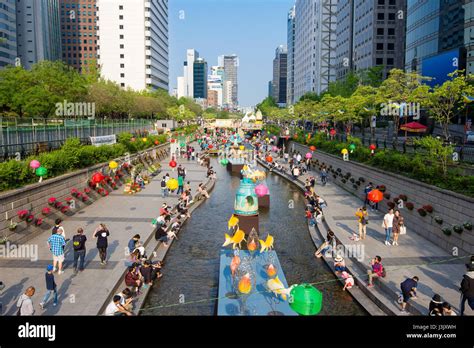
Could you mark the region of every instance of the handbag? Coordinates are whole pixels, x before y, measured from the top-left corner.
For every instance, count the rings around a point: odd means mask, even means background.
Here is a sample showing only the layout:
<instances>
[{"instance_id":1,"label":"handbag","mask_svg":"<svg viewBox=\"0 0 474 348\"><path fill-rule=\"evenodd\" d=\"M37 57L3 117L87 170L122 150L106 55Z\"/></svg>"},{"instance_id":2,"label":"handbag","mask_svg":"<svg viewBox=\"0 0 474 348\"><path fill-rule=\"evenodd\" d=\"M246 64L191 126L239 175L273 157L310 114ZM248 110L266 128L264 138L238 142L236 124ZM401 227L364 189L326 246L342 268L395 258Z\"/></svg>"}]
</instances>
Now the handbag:
<instances>
[{"instance_id":1,"label":"handbag","mask_svg":"<svg viewBox=\"0 0 474 348\"><path fill-rule=\"evenodd\" d=\"M21 316L21 310L23 303L24 300L21 301L23 302L21 302L17 312L16 314L17 316Z\"/></svg>"},{"instance_id":2,"label":"handbag","mask_svg":"<svg viewBox=\"0 0 474 348\"><path fill-rule=\"evenodd\" d=\"M407 233L406 228L403 224L401 227L400 225L399 232L400 230L400 235L405 235Z\"/></svg>"}]
</instances>

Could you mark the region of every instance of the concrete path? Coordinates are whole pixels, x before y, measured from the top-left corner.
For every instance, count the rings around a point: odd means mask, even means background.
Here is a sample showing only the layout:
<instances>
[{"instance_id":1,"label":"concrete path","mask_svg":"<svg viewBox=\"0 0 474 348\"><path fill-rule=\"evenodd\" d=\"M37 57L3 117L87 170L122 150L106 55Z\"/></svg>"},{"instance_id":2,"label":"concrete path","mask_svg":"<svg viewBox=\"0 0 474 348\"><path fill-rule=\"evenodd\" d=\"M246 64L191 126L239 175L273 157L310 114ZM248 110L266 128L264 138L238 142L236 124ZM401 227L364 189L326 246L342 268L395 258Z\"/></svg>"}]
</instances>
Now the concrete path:
<instances>
[{"instance_id":1,"label":"concrete path","mask_svg":"<svg viewBox=\"0 0 474 348\"><path fill-rule=\"evenodd\" d=\"M69 242L66 248L65 272L61 275L54 274L58 288L59 300L58 306L52 307L52 299L44 311L39 306L46 289L44 275L46 266L53 262L46 242L50 235L51 231L46 231L37 237L29 241L29 245L38 245L38 261L33 261L22 259L1 259L0 264L1 279L7 287L0 293L0 301L3 305L3 314L13 315L17 312L16 303L17 298L29 286L33 286L37 289L32 301L36 311L35 315L97 315L113 289L121 278L125 269L126 251L128 242L135 234L139 233L143 242L150 237L154 229L150 222L159 215L159 209L163 202L173 206L177 201L176 193L165 199L161 198L161 188L160 183L162 176L169 172L171 177L177 178L176 170L172 171L168 164L169 157L161 162L162 170L145 189L134 195L124 195L122 187L68 218L63 223L68 238L72 238L78 227L83 227L87 238L86 270L74 276L72 268L73 252ZM194 161L178 158L177 162L185 167L187 171L186 181L190 181L193 195L195 195L198 184L206 181L206 168L199 165ZM92 235L99 223L105 223L110 231L107 265L101 266L95 240ZM164 277L169 276L165 265L163 269Z\"/></svg>"},{"instance_id":2,"label":"concrete path","mask_svg":"<svg viewBox=\"0 0 474 348\"><path fill-rule=\"evenodd\" d=\"M313 170L297 179L303 183L311 175L318 179L315 191L327 202L328 207L324 209L324 217L329 228L334 231L338 239L345 245L346 249L361 250L363 258L359 259L351 258L352 262L357 265L351 270L358 279L366 286L370 260L377 255L382 256L382 262L387 271L387 277L373 283L377 285L366 290L373 293L393 314L401 315L397 301L397 297L400 292L400 283L408 277L418 276L420 279L418 287L418 299L411 301L412 305L407 308L413 314L428 314L428 306L432 296L436 293L440 295L444 301L448 301L459 315L460 295L459 286L466 269L465 265L468 261L468 257L461 259L449 254L431 242L418 235L407 226L407 234L399 237L399 246L388 246L384 245L385 233L382 227L383 213L369 211L369 223L367 229L367 236L365 240L356 242L350 239L353 233L358 233L358 222L355 216L356 210L364 204L359 198L346 191L336 184L331 182L332 176L328 176L328 182L326 186L322 186L319 177L319 173ZM288 170L288 166L282 158L276 160ZM468 308L464 314L473 315L472 311ZM323 235L327 234L323 226ZM360 244L363 248L356 249ZM274 153L274 158L279 157Z\"/></svg>"}]
</instances>

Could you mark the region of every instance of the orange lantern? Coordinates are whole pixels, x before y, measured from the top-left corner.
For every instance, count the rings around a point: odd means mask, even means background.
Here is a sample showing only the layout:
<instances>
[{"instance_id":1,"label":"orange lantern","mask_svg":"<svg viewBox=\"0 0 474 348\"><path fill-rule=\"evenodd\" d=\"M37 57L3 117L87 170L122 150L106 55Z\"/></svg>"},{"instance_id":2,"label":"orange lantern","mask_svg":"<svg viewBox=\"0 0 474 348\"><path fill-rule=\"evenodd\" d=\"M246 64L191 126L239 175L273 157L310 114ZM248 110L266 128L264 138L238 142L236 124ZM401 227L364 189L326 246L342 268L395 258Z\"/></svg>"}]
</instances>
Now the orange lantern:
<instances>
[{"instance_id":1,"label":"orange lantern","mask_svg":"<svg viewBox=\"0 0 474 348\"><path fill-rule=\"evenodd\" d=\"M158 145L161 143L157 140L156 139L154 143L156 144L154 145Z\"/></svg>"},{"instance_id":2,"label":"orange lantern","mask_svg":"<svg viewBox=\"0 0 474 348\"><path fill-rule=\"evenodd\" d=\"M273 158L271 156L267 156L266 159L267 162L272 163L273 162Z\"/></svg>"},{"instance_id":3,"label":"orange lantern","mask_svg":"<svg viewBox=\"0 0 474 348\"><path fill-rule=\"evenodd\" d=\"M374 189L368 193L368 200L372 202L377 203L381 201L382 201L383 197L383 193L380 191L376 189Z\"/></svg>"},{"instance_id":4,"label":"orange lantern","mask_svg":"<svg viewBox=\"0 0 474 348\"><path fill-rule=\"evenodd\" d=\"M316 152L316 147L314 146L310 146L310 150L314 152L315 150Z\"/></svg>"}]
</instances>

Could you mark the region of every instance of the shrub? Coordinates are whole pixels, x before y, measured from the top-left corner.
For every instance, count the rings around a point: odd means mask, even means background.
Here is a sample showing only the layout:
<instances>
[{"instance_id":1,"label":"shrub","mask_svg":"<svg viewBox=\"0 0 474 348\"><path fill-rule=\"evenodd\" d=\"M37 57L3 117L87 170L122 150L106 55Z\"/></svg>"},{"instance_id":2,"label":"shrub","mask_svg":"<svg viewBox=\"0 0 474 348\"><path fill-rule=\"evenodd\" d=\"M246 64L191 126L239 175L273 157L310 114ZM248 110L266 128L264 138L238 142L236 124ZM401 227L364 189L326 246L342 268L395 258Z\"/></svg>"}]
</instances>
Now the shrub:
<instances>
[{"instance_id":1,"label":"shrub","mask_svg":"<svg viewBox=\"0 0 474 348\"><path fill-rule=\"evenodd\" d=\"M384 193L384 195L383 195L385 199L389 200L391 196L390 193Z\"/></svg>"},{"instance_id":2,"label":"shrub","mask_svg":"<svg viewBox=\"0 0 474 348\"><path fill-rule=\"evenodd\" d=\"M399 197L402 201L406 202L407 200L407 196L403 194L402 193Z\"/></svg>"},{"instance_id":3,"label":"shrub","mask_svg":"<svg viewBox=\"0 0 474 348\"><path fill-rule=\"evenodd\" d=\"M384 192L386 191L386 189L385 185L379 185L379 191Z\"/></svg>"},{"instance_id":4,"label":"shrub","mask_svg":"<svg viewBox=\"0 0 474 348\"><path fill-rule=\"evenodd\" d=\"M437 216L435 217L434 218L435 222L441 225L443 223L443 219L441 217Z\"/></svg>"},{"instance_id":5,"label":"shrub","mask_svg":"<svg viewBox=\"0 0 474 348\"><path fill-rule=\"evenodd\" d=\"M395 204L394 203L389 201L388 203L387 201L387 205L390 209L394 209L395 208Z\"/></svg>"},{"instance_id":6,"label":"shrub","mask_svg":"<svg viewBox=\"0 0 474 348\"><path fill-rule=\"evenodd\" d=\"M465 222L463 225L463 227L467 230L471 231L472 229L472 224L469 222Z\"/></svg>"},{"instance_id":7,"label":"shrub","mask_svg":"<svg viewBox=\"0 0 474 348\"><path fill-rule=\"evenodd\" d=\"M463 230L463 227L459 225L455 225L454 227L453 225L453 231L459 234L461 234Z\"/></svg>"},{"instance_id":8,"label":"shrub","mask_svg":"<svg viewBox=\"0 0 474 348\"><path fill-rule=\"evenodd\" d=\"M354 184L353 187L356 191L358 188L358 186Z\"/></svg>"},{"instance_id":9,"label":"shrub","mask_svg":"<svg viewBox=\"0 0 474 348\"><path fill-rule=\"evenodd\" d=\"M365 178L361 177L360 176L359 180L362 184L363 183L365 182Z\"/></svg>"},{"instance_id":10,"label":"shrub","mask_svg":"<svg viewBox=\"0 0 474 348\"><path fill-rule=\"evenodd\" d=\"M442 231L445 235L450 236L452 232L450 228L443 228Z\"/></svg>"},{"instance_id":11,"label":"shrub","mask_svg":"<svg viewBox=\"0 0 474 348\"><path fill-rule=\"evenodd\" d=\"M426 212L431 213L433 213L434 210L432 206L430 205L424 205L423 208Z\"/></svg>"},{"instance_id":12,"label":"shrub","mask_svg":"<svg viewBox=\"0 0 474 348\"><path fill-rule=\"evenodd\" d=\"M427 214L426 210L422 208L421 208L417 209L417 210L420 216L425 217Z\"/></svg>"}]
</instances>

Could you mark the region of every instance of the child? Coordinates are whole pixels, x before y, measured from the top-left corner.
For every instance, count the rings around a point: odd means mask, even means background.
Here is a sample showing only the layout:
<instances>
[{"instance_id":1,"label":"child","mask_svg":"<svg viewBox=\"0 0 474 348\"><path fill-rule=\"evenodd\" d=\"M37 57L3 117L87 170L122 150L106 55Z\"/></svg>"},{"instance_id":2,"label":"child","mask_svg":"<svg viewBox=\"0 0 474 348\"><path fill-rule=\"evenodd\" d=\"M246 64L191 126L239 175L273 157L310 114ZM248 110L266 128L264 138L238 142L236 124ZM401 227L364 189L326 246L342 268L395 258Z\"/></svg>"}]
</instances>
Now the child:
<instances>
[{"instance_id":1,"label":"child","mask_svg":"<svg viewBox=\"0 0 474 348\"><path fill-rule=\"evenodd\" d=\"M49 300L50 295L53 294L53 306L56 306L58 301L57 286L55 282L55 281L53 272L54 268L51 264L47 266L47 271L45 274L46 285L47 291L41 303L40 304L41 309L44 309L45 306Z\"/></svg>"},{"instance_id":2,"label":"child","mask_svg":"<svg viewBox=\"0 0 474 348\"><path fill-rule=\"evenodd\" d=\"M338 274L346 270L345 262L342 256L338 255L337 255L334 260L335 273Z\"/></svg>"},{"instance_id":3,"label":"child","mask_svg":"<svg viewBox=\"0 0 474 348\"><path fill-rule=\"evenodd\" d=\"M351 289L354 285L354 280L352 276L352 275L345 271L343 271L341 275L342 278L345 279L345 283L343 288L344 292L346 289Z\"/></svg>"}]
</instances>

